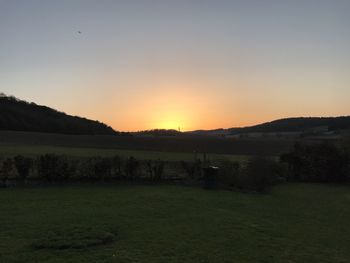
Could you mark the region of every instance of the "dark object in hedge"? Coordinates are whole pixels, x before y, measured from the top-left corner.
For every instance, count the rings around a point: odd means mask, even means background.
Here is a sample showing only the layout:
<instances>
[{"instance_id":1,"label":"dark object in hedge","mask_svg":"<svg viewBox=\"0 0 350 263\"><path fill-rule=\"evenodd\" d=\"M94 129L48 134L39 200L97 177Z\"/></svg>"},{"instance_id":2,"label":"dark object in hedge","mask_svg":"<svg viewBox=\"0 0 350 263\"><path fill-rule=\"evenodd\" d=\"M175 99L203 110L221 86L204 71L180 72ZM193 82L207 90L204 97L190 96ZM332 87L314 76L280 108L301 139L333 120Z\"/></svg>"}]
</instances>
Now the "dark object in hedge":
<instances>
[{"instance_id":1,"label":"dark object in hedge","mask_svg":"<svg viewBox=\"0 0 350 263\"><path fill-rule=\"evenodd\" d=\"M218 176L218 172L219 168L215 166L211 166L203 168L203 181L204 183L203 188L206 189L215 189L217 186Z\"/></svg>"}]
</instances>

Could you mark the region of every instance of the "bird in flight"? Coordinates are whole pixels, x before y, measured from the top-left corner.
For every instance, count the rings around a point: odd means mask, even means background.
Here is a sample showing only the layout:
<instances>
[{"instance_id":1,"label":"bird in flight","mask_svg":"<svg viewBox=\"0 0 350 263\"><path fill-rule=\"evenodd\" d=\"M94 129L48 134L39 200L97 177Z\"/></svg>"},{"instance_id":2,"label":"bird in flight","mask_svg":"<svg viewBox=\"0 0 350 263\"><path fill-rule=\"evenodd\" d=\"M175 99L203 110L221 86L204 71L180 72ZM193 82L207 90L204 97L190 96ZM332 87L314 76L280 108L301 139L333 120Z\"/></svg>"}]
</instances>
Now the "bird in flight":
<instances>
[{"instance_id":1,"label":"bird in flight","mask_svg":"<svg viewBox=\"0 0 350 263\"><path fill-rule=\"evenodd\" d=\"M78 34L81 34L83 32L79 31L78 30Z\"/></svg>"}]
</instances>

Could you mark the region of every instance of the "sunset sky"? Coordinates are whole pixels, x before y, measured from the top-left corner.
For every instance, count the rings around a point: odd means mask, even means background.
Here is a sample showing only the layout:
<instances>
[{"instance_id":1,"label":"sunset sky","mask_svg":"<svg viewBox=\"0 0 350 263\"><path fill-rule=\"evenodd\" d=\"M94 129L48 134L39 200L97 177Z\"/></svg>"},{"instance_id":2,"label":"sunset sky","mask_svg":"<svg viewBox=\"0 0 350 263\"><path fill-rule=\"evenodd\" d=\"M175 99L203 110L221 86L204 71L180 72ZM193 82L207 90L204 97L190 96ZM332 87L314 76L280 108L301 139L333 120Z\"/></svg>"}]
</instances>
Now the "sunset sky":
<instances>
[{"instance_id":1,"label":"sunset sky","mask_svg":"<svg viewBox=\"0 0 350 263\"><path fill-rule=\"evenodd\" d=\"M183 130L223 128L249 125L283 117L300 116L327 116L350 115L350 0L149 0L94 0L59 0L0 0L0 91L30 101L46 105L67 113L105 122L117 130L125 131L158 128L179 128Z\"/></svg>"}]
</instances>

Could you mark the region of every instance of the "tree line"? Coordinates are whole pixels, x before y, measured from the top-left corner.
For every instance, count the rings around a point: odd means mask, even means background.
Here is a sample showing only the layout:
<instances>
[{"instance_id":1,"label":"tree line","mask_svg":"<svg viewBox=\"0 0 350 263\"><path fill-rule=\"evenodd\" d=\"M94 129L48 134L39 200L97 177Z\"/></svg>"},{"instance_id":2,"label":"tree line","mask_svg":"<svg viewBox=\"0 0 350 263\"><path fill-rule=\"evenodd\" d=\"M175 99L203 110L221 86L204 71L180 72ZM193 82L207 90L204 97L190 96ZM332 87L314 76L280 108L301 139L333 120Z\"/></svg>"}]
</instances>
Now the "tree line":
<instances>
[{"instance_id":1,"label":"tree line","mask_svg":"<svg viewBox=\"0 0 350 263\"><path fill-rule=\"evenodd\" d=\"M209 179L214 188L220 188L244 191L264 192L275 184L283 182L298 182L342 184L350 182L350 157L349 150L332 144L322 143L324 144L296 144L293 150L280 156L279 159L260 156L253 156L245 162L221 161L212 162L205 156L201 158L196 157L191 161L176 162L157 160L139 160L133 157L125 158L119 156L107 157L74 158L63 155L47 154L36 157L26 157L21 155L0 159L0 185L4 186L30 183L85 182L101 182L120 181L149 182L156 183L168 181L174 181L196 185L204 185ZM213 165L219 166L214 170Z\"/></svg>"}]
</instances>

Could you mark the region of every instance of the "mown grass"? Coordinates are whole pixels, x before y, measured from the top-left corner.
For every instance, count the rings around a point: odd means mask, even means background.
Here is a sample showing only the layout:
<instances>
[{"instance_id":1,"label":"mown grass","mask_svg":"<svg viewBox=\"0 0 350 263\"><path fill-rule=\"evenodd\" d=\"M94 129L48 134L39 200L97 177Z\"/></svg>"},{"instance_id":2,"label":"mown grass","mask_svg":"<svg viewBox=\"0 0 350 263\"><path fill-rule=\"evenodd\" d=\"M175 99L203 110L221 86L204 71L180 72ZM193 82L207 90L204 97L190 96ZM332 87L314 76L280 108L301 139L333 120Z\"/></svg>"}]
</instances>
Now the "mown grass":
<instances>
[{"instance_id":1,"label":"mown grass","mask_svg":"<svg viewBox=\"0 0 350 263\"><path fill-rule=\"evenodd\" d=\"M0 189L0 262L56 262L203 262L350 262L350 190L349 186L341 186L306 184L286 184L273 189L270 194L247 194L225 191L206 191L199 188L160 185L156 186L91 186L93 185L38 188L24 188ZM34 248L32 243L54 229L60 229L61 234L77 226L83 228L94 228L115 234L115 240L111 243L79 249Z\"/></svg>"},{"instance_id":2,"label":"mown grass","mask_svg":"<svg viewBox=\"0 0 350 263\"><path fill-rule=\"evenodd\" d=\"M58 250L67 249L79 249L86 248L94 246L102 245L113 242L115 238L115 234L99 229L95 227L87 227L78 225L76 226L69 226L69 228L63 227L59 227L56 229L52 229L48 231L43 235L33 242L33 247L37 249L60 249Z\"/></svg>"},{"instance_id":3,"label":"mown grass","mask_svg":"<svg viewBox=\"0 0 350 263\"><path fill-rule=\"evenodd\" d=\"M168 152L133 150L115 149L93 148L83 148L65 147L45 145L30 145L16 144L0 143L0 157L14 156L18 154L29 156L34 156L49 153L62 154L74 157L89 157L93 156L110 157L117 155L128 158L128 157L133 156L137 159L144 160L157 160L159 159L165 161L193 161L195 156L194 153L178 152ZM214 154L207 154L207 158L211 160L216 160L245 161L250 156L244 155ZM195 155L199 158L203 158L203 154L199 153Z\"/></svg>"}]
</instances>

